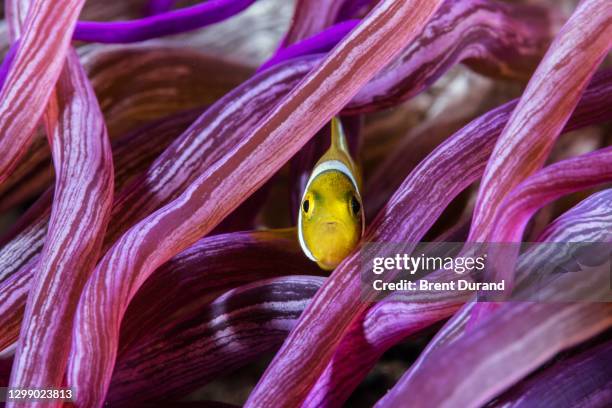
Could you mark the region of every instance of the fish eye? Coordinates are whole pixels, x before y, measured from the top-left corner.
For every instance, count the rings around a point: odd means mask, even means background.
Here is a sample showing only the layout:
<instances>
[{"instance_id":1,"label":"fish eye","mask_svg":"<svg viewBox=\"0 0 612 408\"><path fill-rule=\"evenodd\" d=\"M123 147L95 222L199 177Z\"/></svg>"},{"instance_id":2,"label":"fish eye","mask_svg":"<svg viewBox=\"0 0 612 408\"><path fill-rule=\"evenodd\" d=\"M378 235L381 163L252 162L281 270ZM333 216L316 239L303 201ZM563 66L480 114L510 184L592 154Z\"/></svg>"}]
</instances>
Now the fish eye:
<instances>
[{"instance_id":1,"label":"fish eye","mask_svg":"<svg viewBox=\"0 0 612 408\"><path fill-rule=\"evenodd\" d=\"M309 199L305 199L303 202L302 207L304 212L307 213L308 213L310 205L310 203Z\"/></svg>"},{"instance_id":2,"label":"fish eye","mask_svg":"<svg viewBox=\"0 0 612 408\"><path fill-rule=\"evenodd\" d=\"M351 198L351 208L354 214L357 215L359 212L361 208L361 205L355 196L353 195Z\"/></svg>"}]
</instances>

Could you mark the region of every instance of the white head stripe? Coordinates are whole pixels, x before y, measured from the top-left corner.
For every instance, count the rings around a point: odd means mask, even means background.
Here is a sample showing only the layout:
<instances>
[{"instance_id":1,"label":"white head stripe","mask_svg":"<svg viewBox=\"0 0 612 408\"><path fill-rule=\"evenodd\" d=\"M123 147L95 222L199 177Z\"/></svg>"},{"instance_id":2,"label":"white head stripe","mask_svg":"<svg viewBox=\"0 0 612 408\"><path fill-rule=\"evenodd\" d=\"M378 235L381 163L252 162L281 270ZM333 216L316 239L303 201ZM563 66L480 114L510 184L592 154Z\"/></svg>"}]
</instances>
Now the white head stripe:
<instances>
[{"instance_id":1,"label":"white head stripe","mask_svg":"<svg viewBox=\"0 0 612 408\"><path fill-rule=\"evenodd\" d=\"M314 180L317 177L322 173L328 171L335 170L340 172L349 178L355 189L358 193L360 195L359 189L356 181L352 173L348 167L342 162L338 160L328 160L316 166L312 173L304 190L303 199L310 185Z\"/></svg>"},{"instance_id":2,"label":"white head stripe","mask_svg":"<svg viewBox=\"0 0 612 408\"><path fill-rule=\"evenodd\" d=\"M312 253L306 244L303 236L302 225L302 220L301 207L298 212L298 236L300 245L303 251L309 259L315 262L317 262Z\"/></svg>"}]
</instances>

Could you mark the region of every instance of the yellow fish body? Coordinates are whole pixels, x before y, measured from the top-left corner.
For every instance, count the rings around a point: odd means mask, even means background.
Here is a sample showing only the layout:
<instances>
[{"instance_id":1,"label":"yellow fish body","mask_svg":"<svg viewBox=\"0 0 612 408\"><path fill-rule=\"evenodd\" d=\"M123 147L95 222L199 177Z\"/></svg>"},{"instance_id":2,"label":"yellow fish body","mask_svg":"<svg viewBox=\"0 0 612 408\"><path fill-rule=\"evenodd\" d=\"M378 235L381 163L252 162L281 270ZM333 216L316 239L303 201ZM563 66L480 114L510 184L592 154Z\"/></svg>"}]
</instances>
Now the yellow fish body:
<instances>
[{"instance_id":1,"label":"yellow fish body","mask_svg":"<svg viewBox=\"0 0 612 408\"><path fill-rule=\"evenodd\" d=\"M301 202L298 218L298 236L301 247L307 257L316 262L322 269L332 270L354 249L364 232L365 222L361 194L361 178L358 169L350 155L342 125L338 119L333 118L331 124L332 131L331 146L316 164L307 183Z\"/></svg>"}]
</instances>

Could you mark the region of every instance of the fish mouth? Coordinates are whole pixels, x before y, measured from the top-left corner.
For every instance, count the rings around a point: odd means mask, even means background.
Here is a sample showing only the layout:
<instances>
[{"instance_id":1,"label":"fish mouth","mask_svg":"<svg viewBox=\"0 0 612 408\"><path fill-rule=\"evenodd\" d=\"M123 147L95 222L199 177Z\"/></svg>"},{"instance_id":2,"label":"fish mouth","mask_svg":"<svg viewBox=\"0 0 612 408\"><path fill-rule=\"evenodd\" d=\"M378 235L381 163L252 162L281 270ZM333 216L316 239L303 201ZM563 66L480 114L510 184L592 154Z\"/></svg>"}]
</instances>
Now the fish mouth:
<instances>
[{"instance_id":1,"label":"fish mouth","mask_svg":"<svg viewBox=\"0 0 612 408\"><path fill-rule=\"evenodd\" d=\"M320 231L326 233L332 233L337 232L341 230L343 225L340 221L334 220L328 220L320 222L319 227Z\"/></svg>"},{"instance_id":2,"label":"fish mouth","mask_svg":"<svg viewBox=\"0 0 612 408\"><path fill-rule=\"evenodd\" d=\"M319 221L320 224L323 225L334 225L339 226L344 224L343 221L337 218L333 217L334 218L326 218Z\"/></svg>"},{"instance_id":3,"label":"fish mouth","mask_svg":"<svg viewBox=\"0 0 612 408\"><path fill-rule=\"evenodd\" d=\"M349 232L346 224L339 220L329 219L330 220L320 221L318 224L316 229L319 236L329 242L330 245L337 245L342 242L348 239Z\"/></svg>"}]
</instances>

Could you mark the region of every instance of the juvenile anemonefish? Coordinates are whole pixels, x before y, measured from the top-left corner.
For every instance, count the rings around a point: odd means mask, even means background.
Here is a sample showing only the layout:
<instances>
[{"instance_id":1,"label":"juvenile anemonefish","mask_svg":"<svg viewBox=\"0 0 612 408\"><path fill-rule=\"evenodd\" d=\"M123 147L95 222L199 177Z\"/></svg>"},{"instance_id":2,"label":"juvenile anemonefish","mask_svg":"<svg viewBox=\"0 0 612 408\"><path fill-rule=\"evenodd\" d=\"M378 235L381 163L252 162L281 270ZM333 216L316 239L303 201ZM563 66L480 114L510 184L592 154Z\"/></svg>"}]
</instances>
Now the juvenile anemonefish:
<instances>
[{"instance_id":1,"label":"juvenile anemonefish","mask_svg":"<svg viewBox=\"0 0 612 408\"><path fill-rule=\"evenodd\" d=\"M334 117L331 122L331 146L316 164L308 180L301 202L298 218L298 236L301 247L306 256L317 263L323 270L332 270L354 249L364 232L365 222L360 191L361 187L361 179L358 169L350 155L344 131L339 120Z\"/></svg>"}]
</instances>

